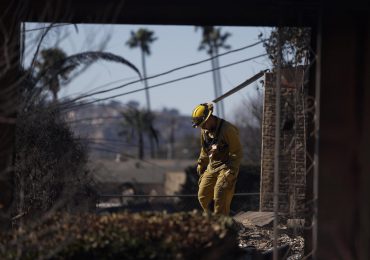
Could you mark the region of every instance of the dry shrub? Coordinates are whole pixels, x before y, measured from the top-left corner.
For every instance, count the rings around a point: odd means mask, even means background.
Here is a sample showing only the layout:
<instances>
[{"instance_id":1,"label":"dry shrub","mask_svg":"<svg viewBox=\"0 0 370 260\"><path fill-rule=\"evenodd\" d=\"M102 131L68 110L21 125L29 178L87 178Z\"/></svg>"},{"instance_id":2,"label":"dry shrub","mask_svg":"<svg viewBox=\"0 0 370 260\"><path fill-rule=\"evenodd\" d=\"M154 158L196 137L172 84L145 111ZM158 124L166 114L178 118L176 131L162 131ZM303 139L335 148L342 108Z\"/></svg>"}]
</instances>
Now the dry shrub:
<instances>
[{"instance_id":1,"label":"dry shrub","mask_svg":"<svg viewBox=\"0 0 370 260\"><path fill-rule=\"evenodd\" d=\"M36 109L22 113L18 117L16 137L15 184L16 201L14 209L14 214L26 214L24 218L30 218L37 219L45 213L51 210L58 210L85 211L95 207L96 197L92 181L86 166L87 160L87 151L73 135L69 128L61 118L57 110L48 105L39 105Z\"/></svg>"},{"instance_id":2,"label":"dry shrub","mask_svg":"<svg viewBox=\"0 0 370 260\"><path fill-rule=\"evenodd\" d=\"M212 215L206 215L195 212L169 214L163 213L123 213L99 216L91 214L77 215L58 214L49 219L32 231L22 230L2 237L2 244L7 250L0 255L2 259L13 259L18 256L22 259L34 259L38 258L51 259L236 259L240 252L237 245L236 232L231 218Z\"/></svg>"}]
</instances>

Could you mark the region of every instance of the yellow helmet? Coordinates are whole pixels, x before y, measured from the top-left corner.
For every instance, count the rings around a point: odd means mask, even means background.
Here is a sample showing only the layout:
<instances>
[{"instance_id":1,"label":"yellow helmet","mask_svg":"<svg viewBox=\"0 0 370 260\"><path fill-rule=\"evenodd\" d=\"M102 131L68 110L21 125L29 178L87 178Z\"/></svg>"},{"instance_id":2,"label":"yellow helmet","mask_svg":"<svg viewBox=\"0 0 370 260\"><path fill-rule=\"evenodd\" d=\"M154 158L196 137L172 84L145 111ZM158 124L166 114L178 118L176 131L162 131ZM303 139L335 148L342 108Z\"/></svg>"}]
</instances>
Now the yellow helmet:
<instances>
[{"instance_id":1,"label":"yellow helmet","mask_svg":"<svg viewBox=\"0 0 370 260\"><path fill-rule=\"evenodd\" d=\"M199 105L193 110L192 115L192 126L195 128L199 127L197 126L202 126L208 118L209 118L213 111L213 104L211 103L204 103Z\"/></svg>"}]
</instances>

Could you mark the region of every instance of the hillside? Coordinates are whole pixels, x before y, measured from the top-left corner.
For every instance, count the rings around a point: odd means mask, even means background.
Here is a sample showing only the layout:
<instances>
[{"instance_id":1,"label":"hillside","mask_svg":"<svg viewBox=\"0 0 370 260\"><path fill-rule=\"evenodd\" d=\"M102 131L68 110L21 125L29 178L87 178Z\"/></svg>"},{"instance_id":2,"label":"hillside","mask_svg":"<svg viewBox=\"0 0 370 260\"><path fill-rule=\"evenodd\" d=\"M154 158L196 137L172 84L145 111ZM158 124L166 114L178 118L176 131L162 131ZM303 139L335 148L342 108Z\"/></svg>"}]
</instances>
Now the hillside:
<instances>
[{"instance_id":1,"label":"hillside","mask_svg":"<svg viewBox=\"0 0 370 260\"><path fill-rule=\"evenodd\" d=\"M126 112L127 106L134 106L139 108L139 104L133 101L126 104L113 101L107 104L94 104L87 106L83 106L75 110L69 111L66 119L69 123L76 137L79 137L89 148L91 157L111 159L130 157L137 157L138 144L137 135L133 130L123 126L123 120L122 112ZM191 128L191 120L190 116L180 115L177 110L164 108L162 111L152 111L155 117L154 122L154 127L158 133L158 146L155 146L155 158L170 158L195 159L198 153L199 147L198 130ZM150 158L150 143L148 137L144 135L144 158ZM127 134L119 135L123 132Z\"/></svg>"}]
</instances>

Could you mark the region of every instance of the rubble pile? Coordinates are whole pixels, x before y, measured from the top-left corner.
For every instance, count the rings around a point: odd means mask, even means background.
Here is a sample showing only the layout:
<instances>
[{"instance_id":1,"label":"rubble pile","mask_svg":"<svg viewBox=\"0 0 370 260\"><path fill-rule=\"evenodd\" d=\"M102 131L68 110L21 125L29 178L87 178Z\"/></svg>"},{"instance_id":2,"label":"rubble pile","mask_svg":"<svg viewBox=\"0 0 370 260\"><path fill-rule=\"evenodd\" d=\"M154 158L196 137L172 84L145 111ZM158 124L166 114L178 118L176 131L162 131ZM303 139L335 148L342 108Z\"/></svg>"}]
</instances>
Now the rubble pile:
<instances>
[{"instance_id":1,"label":"rubble pile","mask_svg":"<svg viewBox=\"0 0 370 260\"><path fill-rule=\"evenodd\" d=\"M238 224L239 228L238 234L239 242L239 247L253 254L259 254L263 255L272 254L273 250L274 237L273 224L273 216L259 212L258 218L249 214L249 212L245 213L244 212L235 216L234 219ZM278 232L278 250L280 250L279 254L283 256L283 259L295 260L296 259L302 259L304 251L304 247L303 230L298 227L293 228L282 223L287 223L281 219L279 219L279 225L277 226ZM263 223L260 221L263 217Z\"/></svg>"}]
</instances>

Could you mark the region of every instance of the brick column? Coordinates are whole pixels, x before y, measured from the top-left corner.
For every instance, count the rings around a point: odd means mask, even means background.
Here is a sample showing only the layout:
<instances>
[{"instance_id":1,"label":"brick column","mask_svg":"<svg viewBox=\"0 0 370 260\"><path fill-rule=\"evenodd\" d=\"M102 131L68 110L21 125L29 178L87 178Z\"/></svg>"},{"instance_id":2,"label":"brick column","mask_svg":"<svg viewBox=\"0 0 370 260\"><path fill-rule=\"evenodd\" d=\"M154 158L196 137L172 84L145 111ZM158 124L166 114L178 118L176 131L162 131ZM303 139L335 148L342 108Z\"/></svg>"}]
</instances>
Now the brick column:
<instances>
[{"instance_id":1,"label":"brick column","mask_svg":"<svg viewBox=\"0 0 370 260\"><path fill-rule=\"evenodd\" d=\"M305 133L304 98L302 89L304 72L303 67L288 69L282 69L281 73L282 77L281 82L281 117L280 127L281 131L280 140L280 167L279 171L280 175L279 192L279 212L288 214L291 217L298 217L302 215L304 211L306 159ZM275 129L275 101L276 95L275 89L276 81L274 73L266 73L265 78L265 85L264 106L262 126L262 151L260 197L260 211L273 211L274 159Z\"/></svg>"}]
</instances>

